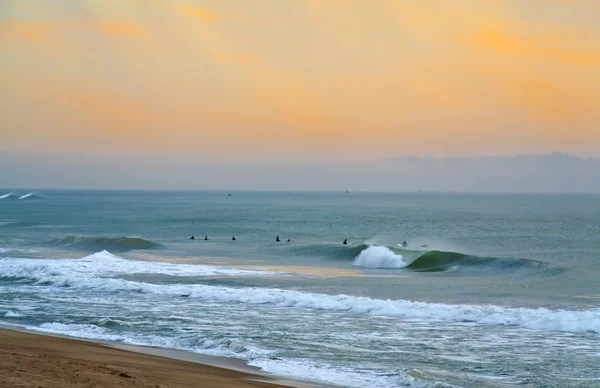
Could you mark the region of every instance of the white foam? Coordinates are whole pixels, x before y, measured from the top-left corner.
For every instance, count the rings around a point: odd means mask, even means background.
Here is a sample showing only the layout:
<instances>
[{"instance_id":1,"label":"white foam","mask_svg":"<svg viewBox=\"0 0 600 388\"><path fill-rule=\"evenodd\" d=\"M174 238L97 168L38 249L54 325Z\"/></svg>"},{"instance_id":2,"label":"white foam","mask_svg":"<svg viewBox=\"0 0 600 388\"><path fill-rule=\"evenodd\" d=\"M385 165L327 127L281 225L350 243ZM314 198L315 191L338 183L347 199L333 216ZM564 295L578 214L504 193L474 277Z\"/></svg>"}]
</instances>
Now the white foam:
<instances>
[{"instance_id":1,"label":"white foam","mask_svg":"<svg viewBox=\"0 0 600 388\"><path fill-rule=\"evenodd\" d=\"M377 373L377 372L331 365L320 362L316 363L312 361L303 359L258 359L249 362L249 365L259 367L264 371L278 375L301 379L308 379L313 382L324 383L324 384L354 388L372 387L387 388L393 388L399 386L421 388L444 388L457 387L452 385L443 383L419 381L402 371L394 373Z\"/></svg>"},{"instance_id":2,"label":"white foam","mask_svg":"<svg viewBox=\"0 0 600 388\"><path fill-rule=\"evenodd\" d=\"M70 275L91 277L144 274L158 274L176 276L211 276L218 275L241 276L271 276L284 275L284 273L261 270L248 270L223 267L200 265L127 260L106 251L102 251L79 259L66 259L62 260L46 259L20 259L12 258L8 261L0 262L0 276L29 277L29 273L36 275L50 275L57 274L71 276Z\"/></svg>"},{"instance_id":3,"label":"white foam","mask_svg":"<svg viewBox=\"0 0 600 388\"><path fill-rule=\"evenodd\" d=\"M398 376L379 376L372 372L358 370L332 366L300 359L261 359L249 362L249 365L258 367L267 372L277 375L300 379L310 379L310 381L338 386L355 388L372 387L388 388L397 387Z\"/></svg>"},{"instance_id":4,"label":"white foam","mask_svg":"<svg viewBox=\"0 0 600 388\"><path fill-rule=\"evenodd\" d=\"M435 303L415 302L404 300L386 300L346 295L330 295L269 288L238 288L197 284L155 284L108 277L125 273L164 273L182 275L192 273L196 275L227 274L265 275L260 271L250 271L193 265L131 261L122 259L105 252L101 252L82 259L72 260L26 259L0 259L0 276L31 278L43 285L66 286L82 290L121 293L136 292L179 297L183 295L205 301L297 308L406 319L433 320L451 322L472 322L485 325L511 325L543 331L588 332L600 333L600 309L578 310L560 310L499 307L492 305L458 305Z\"/></svg>"},{"instance_id":5,"label":"white foam","mask_svg":"<svg viewBox=\"0 0 600 388\"><path fill-rule=\"evenodd\" d=\"M32 193L27 193L27 194L20 196L19 199L20 200L26 199L35 195Z\"/></svg>"},{"instance_id":6,"label":"white foam","mask_svg":"<svg viewBox=\"0 0 600 388\"><path fill-rule=\"evenodd\" d=\"M92 339L97 340L116 341L120 342L124 340L124 337L119 335L107 334L104 329L94 325L84 324L66 324L55 322L51 322L49 323L44 323L36 327L27 327L30 329L48 333L66 335L79 338Z\"/></svg>"},{"instance_id":7,"label":"white foam","mask_svg":"<svg viewBox=\"0 0 600 388\"><path fill-rule=\"evenodd\" d=\"M16 196L11 192L9 193L7 193L3 195L0 195L0 199L3 199L8 198L14 196Z\"/></svg>"},{"instance_id":8,"label":"white foam","mask_svg":"<svg viewBox=\"0 0 600 388\"><path fill-rule=\"evenodd\" d=\"M23 315L10 310L5 313L4 317L23 317Z\"/></svg>"},{"instance_id":9,"label":"white foam","mask_svg":"<svg viewBox=\"0 0 600 388\"><path fill-rule=\"evenodd\" d=\"M408 264L403 261L403 257L391 251L388 247L382 246L369 246L368 248L360 252L352 264L355 266L370 268L402 268L407 266Z\"/></svg>"}]
</instances>

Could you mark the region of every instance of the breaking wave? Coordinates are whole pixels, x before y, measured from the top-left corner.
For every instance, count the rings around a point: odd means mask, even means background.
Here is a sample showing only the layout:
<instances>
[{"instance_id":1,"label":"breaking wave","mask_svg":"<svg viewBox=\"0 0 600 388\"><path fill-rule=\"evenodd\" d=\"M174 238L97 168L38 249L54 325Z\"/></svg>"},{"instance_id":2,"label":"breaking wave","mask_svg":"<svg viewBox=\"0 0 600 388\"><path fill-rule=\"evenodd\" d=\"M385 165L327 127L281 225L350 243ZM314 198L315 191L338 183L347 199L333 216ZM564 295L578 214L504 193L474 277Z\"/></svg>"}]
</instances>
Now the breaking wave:
<instances>
[{"instance_id":1,"label":"breaking wave","mask_svg":"<svg viewBox=\"0 0 600 388\"><path fill-rule=\"evenodd\" d=\"M472 322L484 325L509 325L543 331L584 332L600 333L600 309L578 310L553 310L545 308L518 308L489 305L477 305L432 303L403 300L387 300L341 294L331 295L273 288L247 287L241 288L188 283L159 284L122 279L118 276L134 273L157 273L189 276L194 274L264 275L265 271L251 271L195 265L133 261L123 259L104 251L81 259L74 260L22 259L8 258L0 260L0 279L16 281L26 279L38 286L64 287L102 293L128 294L134 292L173 297L187 297L209 302L249 305L270 305L285 308L296 308L405 319L417 319L452 322Z\"/></svg>"},{"instance_id":2,"label":"breaking wave","mask_svg":"<svg viewBox=\"0 0 600 388\"><path fill-rule=\"evenodd\" d=\"M461 271L501 271L532 270L545 269L545 264L539 261L526 259L483 257L456 252L448 252L436 250L411 250L388 246L363 244L346 246L329 244L311 245L294 248L296 254L321 257L331 260L352 261L353 265L360 267L369 268L395 269L404 268L404 270L422 272ZM558 274L564 269L558 268Z\"/></svg>"},{"instance_id":3,"label":"breaking wave","mask_svg":"<svg viewBox=\"0 0 600 388\"><path fill-rule=\"evenodd\" d=\"M402 255L394 253L392 250L384 246L369 246L369 247L361 251L352 264L360 267L375 268L402 268L407 266Z\"/></svg>"},{"instance_id":4,"label":"breaking wave","mask_svg":"<svg viewBox=\"0 0 600 388\"><path fill-rule=\"evenodd\" d=\"M146 239L135 237L118 237L114 238L106 237L86 237L70 235L63 236L63 238L51 241L50 244L57 247L70 247L78 249L93 251L106 250L116 252L123 252L133 250L139 250L156 248L161 246L160 244Z\"/></svg>"}]
</instances>

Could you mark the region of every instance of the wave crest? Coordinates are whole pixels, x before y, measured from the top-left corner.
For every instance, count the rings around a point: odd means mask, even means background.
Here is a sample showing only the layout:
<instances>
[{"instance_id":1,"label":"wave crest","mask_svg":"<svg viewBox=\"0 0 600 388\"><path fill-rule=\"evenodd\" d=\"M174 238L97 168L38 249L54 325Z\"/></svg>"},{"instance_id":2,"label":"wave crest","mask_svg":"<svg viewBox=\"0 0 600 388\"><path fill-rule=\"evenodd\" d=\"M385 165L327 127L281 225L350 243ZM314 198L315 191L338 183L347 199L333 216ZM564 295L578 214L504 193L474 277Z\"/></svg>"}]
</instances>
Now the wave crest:
<instances>
[{"instance_id":1,"label":"wave crest","mask_svg":"<svg viewBox=\"0 0 600 388\"><path fill-rule=\"evenodd\" d=\"M390 248L383 246L370 246L361 251L352 264L355 266L370 268L402 268L408 265L404 260L402 255L394 253Z\"/></svg>"},{"instance_id":2,"label":"wave crest","mask_svg":"<svg viewBox=\"0 0 600 388\"><path fill-rule=\"evenodd\" d=\"M5 193L7 194L0 195L0 199L14 199L18 198L18 196L11 192L9 193Z\"/></svg>"}]
</instances>

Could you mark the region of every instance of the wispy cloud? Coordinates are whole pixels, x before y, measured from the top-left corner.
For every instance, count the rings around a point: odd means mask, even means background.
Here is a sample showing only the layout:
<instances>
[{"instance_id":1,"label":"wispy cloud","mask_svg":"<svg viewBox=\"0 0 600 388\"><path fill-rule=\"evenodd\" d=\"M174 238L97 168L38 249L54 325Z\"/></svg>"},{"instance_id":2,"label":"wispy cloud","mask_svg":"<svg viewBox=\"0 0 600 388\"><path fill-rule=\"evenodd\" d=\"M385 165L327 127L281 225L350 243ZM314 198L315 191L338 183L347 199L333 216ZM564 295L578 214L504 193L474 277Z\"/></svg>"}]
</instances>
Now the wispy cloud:
<instances>
[{"instance_id":1,"label":"wispy cloud","mask_svg":"<svg viewBox=\"0 0 600 388\"><path fill-rule=\"evenodd\" d=\"M104 23L98 23L92 24L96 29L115 38L124 39L140 39L148 37L148 32L146 28L142 25L138 23L134 22L106 22Z\"/></svg>"},{"instance_id":2,"label":"wispy cloud","mask_svg":"<svg viewBox=\"0 0 600 388\"><path fill-rule=\"evenodd\" d=\"M174 5L174 9L178 12L185 15L196 17L206 22L213 22L217 19L216 14L207 10L203 8L198 7L194 7L186 5Z\"/></svg>"},{"instance_id":3,"label":"wispy cloud","mask_svg":"<svg viewBox=\"0 0 600 388\"><path fill-rule=\"evenodd\" d=\"M473 33L471 43L478 47L490 50L503 55L519 55L529 57L537 57L549 60L565 62L581 65L585 65L600 64L600 50L588 51L561 48L550 45L545 45L538 43L503 32L493 29L487 29Z\"/></svg>"},{"instance_id":4,"label":"wispy cloud","mask_svg":"<svg viewBox=\"0 0 600 388\"><path fill-rule=\"evenodd\" d=\"M0 41L11 41L31 43L47 43L50 37L51 33L61 28L61 24L55 22L36 20L5 20L0 22Z\"/></svg>"}]
</instances>

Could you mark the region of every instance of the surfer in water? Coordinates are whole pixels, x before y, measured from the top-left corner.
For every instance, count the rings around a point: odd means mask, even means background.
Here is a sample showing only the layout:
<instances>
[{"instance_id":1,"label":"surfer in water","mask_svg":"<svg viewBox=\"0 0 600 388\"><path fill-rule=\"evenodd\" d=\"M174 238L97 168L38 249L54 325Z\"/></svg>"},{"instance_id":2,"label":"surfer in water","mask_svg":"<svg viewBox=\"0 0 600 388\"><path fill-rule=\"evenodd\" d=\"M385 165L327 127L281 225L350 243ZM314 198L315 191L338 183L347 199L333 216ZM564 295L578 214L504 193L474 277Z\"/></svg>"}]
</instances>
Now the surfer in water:
<instances>
[{"instance_id":1,"label":"surfer in water","mask_svg":"<svg viewBox=\"0 0 600 388\"><path fill-rule=\"evenodd\" d=\"M209 240L207 235L206 237L205 235L204 240L207 241Z\"/></svg>"},{"instance_id":2,"label":"surfer in water","mask_svg":"<svg viewBox=\"0 0 600 388\"><path fill-rule=\"evenodd\" d=\"M236 237L234 235L232 238L232 241L236 241Z\"/></svg>"},{"instance_id":3,"label":"surfer in water","mask_svg":"<svg viewBox=\"0 0 600 388\"><path fill-rule=\"evenodd\" d=\"M278 242L280 242L281 241L279 236L277 236L275 241Z\"/></svg>"},{"instance_id":4,"label":"surfer in water","mask_svg":"<svg viewBox=\"0 0 600 388\"><path fill-rule=\"evenodd\" d=\"M289 238L287 241L288 243L292 241L290 240Z\"/></svg>"},{"instance_id":5,"label":"surfer in water","mask_svg":"<svg viewBox=\"0 0 600 388\"><path fill-rule=\"evenodd\" d=\"M347 239L344 239L343 244L343 245L347 245Z\"/></svg>"},{"instance_id":6,"label":"surfer in water","mask_svg":"<svg viewBox=\"0 0 600 388\"><path fill-rule=\"evenodd\" d=\"M403 247L407 247L408 244L407 243L405 239L402 244Z\"/></svg>"},{"instance_id":7,"label":"surfer in water","mask_svg":"<svg viewBox=\"0 0 600 388\"><path fill-rule=\"evenodd\" d=\"M192 240L196 239L195 238L193 235L188 239Z\"/></svg>"}]
</instances>

